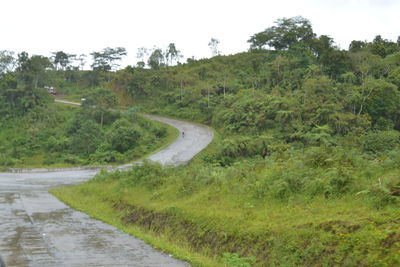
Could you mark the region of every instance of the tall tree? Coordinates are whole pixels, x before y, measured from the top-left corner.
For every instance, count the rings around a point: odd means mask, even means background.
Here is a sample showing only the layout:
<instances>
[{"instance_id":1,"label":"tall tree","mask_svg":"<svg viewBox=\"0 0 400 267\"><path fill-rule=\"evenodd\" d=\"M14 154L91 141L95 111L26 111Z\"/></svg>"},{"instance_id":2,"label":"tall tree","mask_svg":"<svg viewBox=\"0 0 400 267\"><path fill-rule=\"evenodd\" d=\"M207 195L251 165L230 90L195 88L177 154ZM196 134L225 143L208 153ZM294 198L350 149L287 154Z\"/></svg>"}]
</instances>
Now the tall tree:
<instances>
[{"instance_id":1,"label":"tall tree","mask_svg":"<svg viewBox=\"0 0 400 267\"><path fill-rule=\"evenodd\" d=\"M174 61L181 57L180 52L180 51L176 49L176 47L174 43L170 43L166 51L165 55L167 63L167 65L172 65Z\"/></svg>"},{"instance_id":2,"label":"tall tree","mask_svg":"<svg viewBox=\"0 0 400 267\"><path fill-rule=\"evenodd\" d=\"M99 52L92 52L91 54L93 58L93 62L91 66L93 70L108 71L116 70L119 66L120 65L116 62L121 60L123 56L127 55L126 49L122 47L119 47L113 48L108 47Z\"/></svg>"},{"instance_id":3,"label":"tall tree","mask_svg":"<svg viewBox=\"0 0 400 267\"><path fill-rule=\"evenodd\" d=\"M218 55L221 53L218 49L218 46L220 42L218 39L212 38L211 38L210 42L208 44L209 48L210 46L211 52L213 57Z\"/></svg>"},{"instance_id":4,"label":"tall tree","mask_svg":"<svg viewBox=\"0 0 400 267\"><path fill-rule=\"evenodd\" d=\"M351 52L355 52L359 51L363 48L366 47L367 43L362 41L353 40L350 44L349 47L349 51Z\"/></svg>"},{"instance_id":5,"label":"tall tree","mask_svg":"<svg viewBox=\"0 0 400 267\"><path fill-rule=\"evenodd\" d=\"M148 49L144 47L139 47L136 54L136 58L140 61L137 62L137 66L140 68L144 68L145 64L145 59L149 54L149 53Z\"/></svg>"},{"instance_id":6,"label":"tall tree","mask_svg":"<svg viewBox=\"0 0 400 267\"><path fill-rule=\"evenodd\" d=\"M372 53L381 56L382 58L386 57L386 56L399 51L400 49L397 45L398 44L389 40L385 39L382 38L381 35L377 35L369 46L371 50Z\"/></svg>"},{"instance_id":7,"label":"tall tree","mask_svg":"<svg viewBox=\"0 0 400 267\"><path fill-rule=\"evenodd\" d=\"M100 111L100 124L102 128L104 120L104 115L105 113L110 111L110 109L114 108L117 102L115 94L109 90L104 88L98 88L88 97L87 97L85 102L84 103L84 107L89 107L94 108Z\"/></svg>"},{"instance_id":8,"label":"tall tree","mask_svg":"<svg viewBox=\"0 0 400 267\"><path fill-rule=\"evenodd\" d=\"M4 51L0 51L0 78L2 74L12 71L14 69L16 62L15 58L14 57L14 52L6 50L2 50Z\"/></svg>"},{"instance_id":9,"label":"tall tree","mask_svg":"<svg viewBox=\"0 0 400 267\"><path fill-rule=\"evenodd\" d=\"M275 21L276 25L268 28L261 32L254 34L248 41L251 45L250 49L261 49L267 46L272 47L276 50L284 50L288 49L300 41L307 42L311 40L315 37L310 21L300 16L289 18L282 18Z\"/></svg>"},{"instance_id":10,"label":"tall tree","mask_svg":"<svg viewBox=\"0 0 400 267\"><path fill-rule=\"evenodd\" d=\"M50 62L49 58L42 56L38 55L34 55L31 57L25 52L21 52L23 53L18 54L18 64L17 71L19 75L21 82L27 87L37 89L40 83L42 87L46 76L46 70L53 66L51 62Z\"/></svg>"},{"instance_id":11,"label":"tall tree","mask_svg":"<svg viewBox=\"0 0 400 267\"><path fill-rule=\"evenodd\" d=\"M37 87L43 87L47 81L47 77L46 70L53 66L52 65L49 59L45 57L35 55L30 58L27 52L18 53L17 66L14 72L9 72L3 75L0 80L0 99L6 100L0 106L1 113L8 114L12 116L23 114L36 106L45 104L47 99L47 94L42 90Z\"/></svg>"},{"instance_id":12,"label":"tall tree","mask_svg":"<svg viewBox=\"0 0 400 267\"><path fill-rule=\"evenodd\" d=\"M62 51L57 51L59 52L53 52L53 61L54 65L56 68L57 69L59 68L65 70L69 67L72 62L76 57L76 55L72 54L68 54Z\"/></svg>"},{"instance_id":13,"label":"tall tree","mask_svg":"<svg viewBox=\"0 0 400 267\"><path fill-rule=\"evenodd\" d=\"M84 67L86 63L86 59L87 55L83 54L81 54L77 59L79 62L80 69L83 70Z\"/></svg>"},{"instance_id":14,"label":"tall tree","mask_svg":"<svg viewBox=\"0 0 400 267\"><path fill-rule=\"evenodd\" d=\"M162 67L164 63L164 57L163 52L160 48L156 48L151 54L148 60L148 65L153 69L160 69L161 65Z\"/></svg>"}]
</instances>

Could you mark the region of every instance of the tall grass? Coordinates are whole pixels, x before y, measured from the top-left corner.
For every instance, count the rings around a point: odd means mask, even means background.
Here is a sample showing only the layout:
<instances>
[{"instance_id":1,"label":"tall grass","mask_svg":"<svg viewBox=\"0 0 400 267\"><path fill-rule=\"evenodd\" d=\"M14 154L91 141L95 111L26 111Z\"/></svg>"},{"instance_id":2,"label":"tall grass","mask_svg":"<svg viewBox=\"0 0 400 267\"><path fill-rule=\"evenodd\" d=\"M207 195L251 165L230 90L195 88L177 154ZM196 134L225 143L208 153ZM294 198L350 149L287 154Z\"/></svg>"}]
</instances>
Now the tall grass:
<instances>
[{"instance_id":1,"label":"tall grass","mask_svg":"<svg viewBox=\"0 0 400 267\"><path fill-rule=\"evenodd\" d=\"M241 266L238 264L250 264L256 266L327 266L334 265L357 266L393 266L400 263L399 249L400 245L399 223L400 219L399 199L396 194L399 183L398 163L400 159L400 152L390 152L378 161L355 156L357 152L345 151L327 151L322 148L315 148L299 152L275 153L266 159L256 158L241 161L225 167L195 162L188 166L176 168L164 168L157 164L145 163L126 172L103 172L87 183L71 187L54 190L54 194L72 206L124 229L131 227L139 230L133 234L141 237L146 236L147 241L202 266ZM254 257L255 261L247 260Z\"/></svg>"}]
</instances>

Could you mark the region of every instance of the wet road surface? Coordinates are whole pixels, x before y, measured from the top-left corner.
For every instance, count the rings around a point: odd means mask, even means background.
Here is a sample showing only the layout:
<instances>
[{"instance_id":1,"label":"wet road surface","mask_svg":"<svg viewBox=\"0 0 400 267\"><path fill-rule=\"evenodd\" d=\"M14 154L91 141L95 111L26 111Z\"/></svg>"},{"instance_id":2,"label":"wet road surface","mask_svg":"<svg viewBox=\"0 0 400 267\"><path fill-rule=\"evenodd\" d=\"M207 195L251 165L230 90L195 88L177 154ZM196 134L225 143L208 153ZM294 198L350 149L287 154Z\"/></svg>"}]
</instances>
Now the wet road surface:
<instances>
[{"instance_id":1,"label":"wet road surface","mask_svg":"<svg viewBox=\"0 0 400 267\"><path fill-rule=\"evenodd\" d=\"M36 172L14 173L0 173L0 253L8 266L64 266L68 267L89 266L188 266L185 262L177 260L164 253L157 251L142 241L122 232L114 227L97 220L91 219L88 215L70 208L47 192L50 188L83 182L91 178L96 174L98 170L76 170L45 172L36 169ZM187 163L192 157L211 142L213 135L211 130L203 126L187 122L153 116L148 117L162 121L178 128L180 132L185 131L184 139L181 135L175 142L165 149L149 157L149 159L167 165L178 165ZM121 168L126 168L131 165L126 165Z\"/></svg>"}]
</instances>

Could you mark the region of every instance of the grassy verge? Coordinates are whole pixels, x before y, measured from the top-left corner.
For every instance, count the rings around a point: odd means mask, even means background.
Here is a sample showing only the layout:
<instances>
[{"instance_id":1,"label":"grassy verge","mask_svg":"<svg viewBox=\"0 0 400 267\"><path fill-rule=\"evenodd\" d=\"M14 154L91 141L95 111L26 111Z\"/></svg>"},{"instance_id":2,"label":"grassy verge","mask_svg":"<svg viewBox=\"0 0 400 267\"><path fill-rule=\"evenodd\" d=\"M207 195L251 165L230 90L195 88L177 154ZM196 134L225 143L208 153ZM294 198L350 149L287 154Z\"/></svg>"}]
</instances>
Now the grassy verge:
<instances>
[{"instance_id":1,"label":"grassy verge","mask_svg":"<svg viewBox=\"0 0 400 267\"><path fill-rule=\"evenodd\" d=\"M398 177L397 156L385 161L375 163L366 161L352 168L348 166L343 167L354 181L353 185L347 184L345 193L327 196L325 192L338 177L330 177L325 190L323 183L328 170L303 166L301 172L298 168L300 163L291 161L275 163L270 160L243 161L230 167L222 167L205 165L195 161L188 166L176 168L162 168L157 165L148 164L134 167L131 171L111 173L103 172L87 183L52 190L52 193L71 206L121 229L181 258L185 259L199 266L388 266L397 266L400 262L400 211L396 197L384 196L374 192L375 181L379 181L379 187L394 177ZM321 194L314 192L309 196L304 192L287 194L281 177L293 179L292 171L310 181L317 184L313 190L321 190ZM371 187L365 189L367 181L371 181ZM306 190L312 190L309 183ZM290 181L295 184L300 181Z\"/></svg>"},{"instance_id":2,"label":"grassy verge","mask_svg":"<svg viewBox=\"0 0 400 267\"><path fill-rule=\"evenodd\" d=\"M167 234L160 233L156 235L150 231L146 231L138 225L126 223L124 219L127 214L127 210L121 207L117 207L118 200L113 197L110 189L115 188L116 184L99 184L95 185L94 182L90 185L86 183L71 187L64 187L50 190L50 192L64 202L73 208L84 212L96 219L101 220L118 228L129 234L139 238L150 244L155 248L171 253L174 257L191 261L193 264L201 266L217 266L215 260L207 257L199 253L192 251L189 246L175 244L170 241ZM108 199L108 201L98 201L101 199ZM95 194L92 192L98 192Z\"/></svg>"}]
</instances>

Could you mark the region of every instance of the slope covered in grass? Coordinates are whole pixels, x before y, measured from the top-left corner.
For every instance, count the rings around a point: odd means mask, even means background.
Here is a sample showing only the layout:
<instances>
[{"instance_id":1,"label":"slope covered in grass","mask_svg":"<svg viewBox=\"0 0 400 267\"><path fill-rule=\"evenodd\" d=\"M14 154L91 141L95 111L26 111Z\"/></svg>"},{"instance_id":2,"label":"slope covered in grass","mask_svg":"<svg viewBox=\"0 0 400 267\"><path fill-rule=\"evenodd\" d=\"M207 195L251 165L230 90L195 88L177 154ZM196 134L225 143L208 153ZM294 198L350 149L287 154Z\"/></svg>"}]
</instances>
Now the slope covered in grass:
<instances>
[{"instance_id":1,"label":"slope covered in grass","mask_svg":"<svg viewBox=\"0 0 400 267\"><path fill-rule=\"evenodd\" d=\"M55 194L71 205L92 215L133 233L156 245L202 266L334 266L399 266L400 192L400 56L398 44L378 36L371 42L353 41L348 50L340 50L329 36L313 34L311 24L304 28L297 18L278 20L279 24L251 37L251 48L248 52L199 60L190 59L187 63L174 66L157 65L151 69L128 67L115 73L107 85L128 104L137 106L147 111L205 123L215 128L219 138L189 166L171 169L149 164L137 166L125 173L100 173L94 180L81 185L55 190Z\"/></svg>"}]
</instances>

